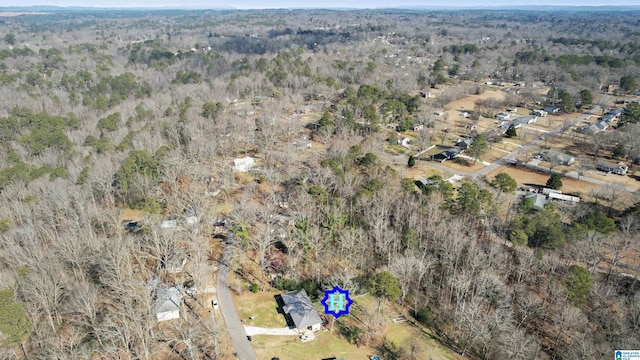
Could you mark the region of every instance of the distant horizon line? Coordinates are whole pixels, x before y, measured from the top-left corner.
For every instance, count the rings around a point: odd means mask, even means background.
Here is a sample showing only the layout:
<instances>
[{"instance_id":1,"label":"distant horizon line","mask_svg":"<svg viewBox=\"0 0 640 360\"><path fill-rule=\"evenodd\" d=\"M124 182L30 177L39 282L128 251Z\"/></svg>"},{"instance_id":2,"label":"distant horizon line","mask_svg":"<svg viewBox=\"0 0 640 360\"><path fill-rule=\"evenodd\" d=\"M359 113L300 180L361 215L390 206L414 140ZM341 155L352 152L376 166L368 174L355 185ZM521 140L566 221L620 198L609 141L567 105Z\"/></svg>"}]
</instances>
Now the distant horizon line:
<instances>
[{"instance_id":1,"label":"distant horizon line","mask_svg":"<svg viewBox=\"0 0 640 360\"><path fill-rule=\"evenodd\" d=\"M181 10L295 10L388 10L483 10L518 9L543 11L557 9L586 9L595 10L618 9L622 8L627 9L632 8L640 10L640 5L609 4L605 5L542 5L533 4L501 5L417 5L395 6L359 7L348 6L342 7L331 6L323 7L308 6L288 7L236 7L228 5L211 6L203 5L166 5L152 6L148 5L138 6L133 5L129 6L124 5L112 6L62 5L18 5L0 6L0 10L6 12L23 12L27 9L40 9L40 11L53 10L59 9L64 10Z\"/></svg>"}]
</instances>

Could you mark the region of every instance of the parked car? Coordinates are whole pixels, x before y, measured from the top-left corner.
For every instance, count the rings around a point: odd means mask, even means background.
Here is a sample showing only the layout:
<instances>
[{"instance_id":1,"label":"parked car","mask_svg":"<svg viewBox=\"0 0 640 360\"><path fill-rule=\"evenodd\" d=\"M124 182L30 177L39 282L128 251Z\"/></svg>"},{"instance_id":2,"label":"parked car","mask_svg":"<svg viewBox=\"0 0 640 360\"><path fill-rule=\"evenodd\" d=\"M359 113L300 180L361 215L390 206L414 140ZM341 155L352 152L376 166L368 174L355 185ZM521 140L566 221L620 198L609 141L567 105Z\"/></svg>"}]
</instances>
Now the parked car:
<instances>
[{"instance_id":1,"label":"parked car","mask_svg":"<svg viewBox=\"0 0 640 360\"><path fill-rule=\"evenodd\" d=\"M218 303L217 299L214 299L211 301L213 309L218 309Z\"/></svg>"}]
</instances>

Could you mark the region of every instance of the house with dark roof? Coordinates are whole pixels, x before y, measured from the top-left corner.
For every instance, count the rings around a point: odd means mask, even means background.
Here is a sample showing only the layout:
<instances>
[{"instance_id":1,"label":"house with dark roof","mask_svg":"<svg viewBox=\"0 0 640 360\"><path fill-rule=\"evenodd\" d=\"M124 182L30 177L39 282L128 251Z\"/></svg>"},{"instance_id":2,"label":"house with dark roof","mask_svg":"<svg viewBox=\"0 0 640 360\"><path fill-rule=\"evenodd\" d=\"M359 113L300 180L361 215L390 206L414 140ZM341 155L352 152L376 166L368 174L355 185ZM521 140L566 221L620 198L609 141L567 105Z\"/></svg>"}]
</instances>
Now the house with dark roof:
<instances>
[{"instance_id":1,"label":"house with dark roof","mask_svg":"<svg viewBox=\"0 0 640 360\"><path fill-rule=\"evenodd\" d=\"M458 141L456 144L457 147L464 151L465 150L466 150L470 147L473 142L473 139L471 138L467 138L469 139Z\"/></svg>"},{"instance_id":2,"label":"house with dark roof","mask_svg":"<svg viewBox=\"0 0 640 360\"><path fill-rule=\"evenodd\" d=\"M442 162L446 160L451 160L455 158L462 152L461 148L456 147L452 147L452 148L447 149L438 154L434 155L432 159Z\"/></svg>"},{"instance_id":3,"label":"house with dark roof","mask_svg":"<svg viewBox=\"0 0 640 360\"><path fill-rule=\"evenodd\" d=\"M305 290L301 288L301 290L289 292L276 297L277 302L283 313L287 321L287 323L298 329L316 331L320 330L322 324L322 320L313 305Z\"/></svg>"},{"instance_id":4,"label":"house with dark roof","mask_svg":"<svg viewBox=\"0 0 640 360\"><path fill-rule=\"evenodd\" d=\"M618 117L623 114L624 110L623 108L614 108L610 110L609 110L607 114L614 115L614 117Z\"/></svg>"}]
</instances>

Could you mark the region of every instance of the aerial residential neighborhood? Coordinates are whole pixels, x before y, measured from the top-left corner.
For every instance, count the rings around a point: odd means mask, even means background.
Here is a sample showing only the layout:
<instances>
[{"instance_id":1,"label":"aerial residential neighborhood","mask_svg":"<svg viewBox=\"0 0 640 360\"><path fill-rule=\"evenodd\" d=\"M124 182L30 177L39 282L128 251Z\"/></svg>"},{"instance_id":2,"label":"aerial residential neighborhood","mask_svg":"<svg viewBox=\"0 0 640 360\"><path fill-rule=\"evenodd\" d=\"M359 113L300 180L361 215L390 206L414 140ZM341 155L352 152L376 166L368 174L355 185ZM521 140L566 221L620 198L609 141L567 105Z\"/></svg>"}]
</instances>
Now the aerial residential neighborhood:
<instances>
[{"instance_id":1,"label":"aerial residential neighborhood","mask_svg":"<svg viewBox=\"0 0 640 360\"><path fill-rule=\"evenodd\" d=\"M434 8L393 4L240 3L228 5L121 3L37 3L9 0L0 11L0 359L218 359L222 360L589 359L627 358L640 344L640 10L633 6L470 5L457 1Z\"/></svg>"}]
</instances>

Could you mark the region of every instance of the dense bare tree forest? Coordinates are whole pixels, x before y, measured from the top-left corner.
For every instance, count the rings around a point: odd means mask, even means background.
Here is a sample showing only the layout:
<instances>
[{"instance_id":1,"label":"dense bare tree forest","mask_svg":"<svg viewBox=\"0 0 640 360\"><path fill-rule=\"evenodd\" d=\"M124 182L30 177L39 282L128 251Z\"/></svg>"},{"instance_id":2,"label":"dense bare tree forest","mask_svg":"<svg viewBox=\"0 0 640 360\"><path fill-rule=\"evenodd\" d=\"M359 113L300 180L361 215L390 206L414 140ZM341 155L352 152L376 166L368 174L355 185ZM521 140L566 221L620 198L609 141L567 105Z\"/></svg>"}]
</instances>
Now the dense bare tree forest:
<instances>
[{"instance_id":1,"label":"dense bare tree forest","mask_svg":"<svg viewBox=\"0 0 640 360\"><path fill-rule=\"evenodd\" d=\"M382 147L389 122L407 128L421 123L426 128L418 140L425 146L439 141L428 130L437 120L432 113L451 101L482 90L488 80L543 84L551 89L547 97L578 107L609 85L633 93L640 75L640 28L637 13L488 11L377 11L267 10L259 11L62 11L0 18L0 239L0 357L11 359L109 359L223 358L231 353L223 325L199 314L207 305L197 296L184 296L187 313L180 322L156 323L153 289L161 285L203 289L216 270L219 240L211 237L217 220L225 219L236 249L233 264L239 273L256 266L255 283L282 288L292 283L304 283L309 292L332 284L347 287L356 294L370 291L372 273L390 272L401 292L379 294L410 310L453 350L474 359L594 359L611 357L614 349L640 349L640 294L636 268L620 268L620 259L639 248L640 212L637 207L619 210L610 205L627 194L616 188L599 195L600 203L534 211L531 203L518 201L507 181L468 180L455 189L438 177L421 191L392 164ZM631 159L640 149L633 140L640 112L629 114L624 137L602 139L602 149L622 148ZM478 104L487 112L540 98L532 88L524 87L498 104ZM255 157L258 166L248 173L233 173L234 158ZM359 334L362 342L384 341L368 326ZM388 358L410 358L406 349L394 349ZM434 99L419 96L434 86L442 92ZM183 272L171 271L173 263L188 258ZM169 232L160 225L169 218L179 225Z\"/></svg>"}]
</instances>

